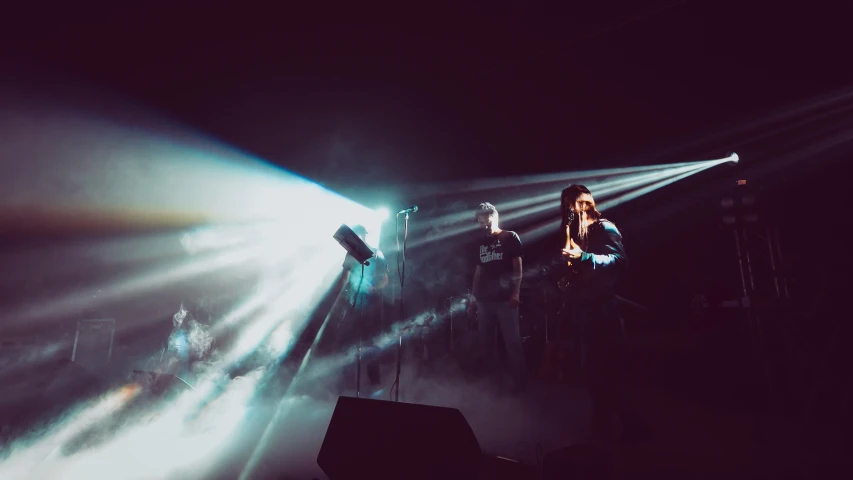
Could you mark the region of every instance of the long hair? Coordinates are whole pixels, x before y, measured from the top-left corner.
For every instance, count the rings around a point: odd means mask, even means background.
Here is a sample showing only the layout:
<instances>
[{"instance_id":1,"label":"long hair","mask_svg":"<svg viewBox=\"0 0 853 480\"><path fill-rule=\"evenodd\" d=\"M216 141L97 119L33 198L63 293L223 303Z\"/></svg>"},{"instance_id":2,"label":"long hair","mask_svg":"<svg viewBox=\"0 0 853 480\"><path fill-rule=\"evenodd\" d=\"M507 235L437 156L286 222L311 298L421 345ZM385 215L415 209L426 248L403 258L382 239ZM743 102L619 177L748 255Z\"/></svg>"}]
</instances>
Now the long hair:
<instances>
[{"instance_id":1,"label":"long hair","mask_svg":"<svg viewBox=\"0 0 853 480\"><path fill-rule=\"evenodd\" d=\"M578 184L573 184L561 191L561 201L560 205L561 213L561 220L560 231L564 236L566 227L570 222L572 211L569 205L573 205L582 194L592 194L586 186ZM588 219L580 218L574 218L571 224L571 231L583 248L585 248L588 236L588 227L597 221L603 219L602 214L594 207L584 215L589 217Z\"/></svg>"}]
</instances>

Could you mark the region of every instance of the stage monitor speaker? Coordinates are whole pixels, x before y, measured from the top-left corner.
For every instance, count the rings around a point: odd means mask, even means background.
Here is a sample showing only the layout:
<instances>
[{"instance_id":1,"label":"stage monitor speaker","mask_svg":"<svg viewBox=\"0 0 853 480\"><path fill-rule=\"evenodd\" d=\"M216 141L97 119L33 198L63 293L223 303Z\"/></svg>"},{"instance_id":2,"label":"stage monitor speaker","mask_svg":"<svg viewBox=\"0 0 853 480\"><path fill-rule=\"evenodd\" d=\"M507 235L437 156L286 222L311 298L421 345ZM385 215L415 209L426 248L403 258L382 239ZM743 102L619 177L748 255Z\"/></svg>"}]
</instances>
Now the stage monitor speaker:
<instances>
[{"instance_id":1,"label":"stage monitor speaker","mask_svg":"<svg viewBox=\"0 0 853 480\"><path fill-rule=\"evenodd\" d=\"M338 400L316 462L330 480L342 480L369 478L373 480L396 479L437 479L441 480L476 479L481 465L481 450L473 431L461 412L457 409L341 396Z\"/></svg>"}]
</instances>

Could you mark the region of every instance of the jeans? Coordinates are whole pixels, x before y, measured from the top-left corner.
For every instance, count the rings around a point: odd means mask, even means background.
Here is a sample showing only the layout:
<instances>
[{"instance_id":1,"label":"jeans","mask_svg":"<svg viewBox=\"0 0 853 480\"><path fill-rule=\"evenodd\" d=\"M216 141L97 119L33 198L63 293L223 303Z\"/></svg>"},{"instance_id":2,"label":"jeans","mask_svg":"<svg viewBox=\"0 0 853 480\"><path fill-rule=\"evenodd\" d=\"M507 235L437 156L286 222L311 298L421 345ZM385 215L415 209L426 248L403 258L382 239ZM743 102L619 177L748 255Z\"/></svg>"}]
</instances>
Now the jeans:
<instances>
[{"instance_id":1,"label":"jeans","mask_svg":"<svg viewBox=\"0 0 853 480\"><path fill-rule=\"evenodd\" d=\"M498 363L496 334L499 327L505 344L509 365L515 388L522 389L526 387L527 381L527 373L526 362L521 340L518 308L513 308L508 305L508 301L478 301L477 305L478 325L478 330L483 351L483 357L490 370L495 370Z\"/></svg>"}]
</instances>

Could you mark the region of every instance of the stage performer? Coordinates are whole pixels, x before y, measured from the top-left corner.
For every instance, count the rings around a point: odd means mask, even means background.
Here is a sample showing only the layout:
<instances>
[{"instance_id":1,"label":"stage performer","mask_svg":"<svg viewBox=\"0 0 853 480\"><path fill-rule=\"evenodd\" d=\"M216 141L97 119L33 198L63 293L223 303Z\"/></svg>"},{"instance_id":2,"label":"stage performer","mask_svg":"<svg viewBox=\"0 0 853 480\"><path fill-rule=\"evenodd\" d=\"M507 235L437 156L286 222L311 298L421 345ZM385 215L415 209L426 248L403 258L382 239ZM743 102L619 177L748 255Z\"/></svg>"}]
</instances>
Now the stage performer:
<instances>
[{"instance_id":1,"label":"stage performer","mask_svg":"<svg viewBox=\"0 0 853 480\"><path fill-rule=\"evenodd\" d=\"M650 428L628 404L623 394L617 347L622 334L622 326L615 290L618 279L628 266L628 260L620 231L597 210L595 201L589 189L582 185L571 185L561 193L562 232L565 236L565 244L559 255L566 263L567 271L560 285L566 300L561 321L561 334L564 342L579 340L583 376L591 398L592 431L594 438L607 441L611 437L614 415L621 423L621 441L632 442L647 440L651 434Z\"/></svg>"},{"instance_id":2,"label":"stage performer","mask_svg":"<svg viewBox=\"0 0 853 480\"><path fill-rule=\"evenodd\" d=\"M520 291L523 272L522 264L523 252L519 235L515 231L502 230L499 226L499 214L494 205L486 202L479 205L475 212L475 217L480 229L480 240L477 244L478 251L475 260L475 270L469 306L471 315L476 312L479 336L486 367L492 373L502 373L498 370L496 334L499 327L503 337L513 381L512 391L523 392L527 385L527 368L520 334L519 317Z\"/></svg>"}]
</instances>

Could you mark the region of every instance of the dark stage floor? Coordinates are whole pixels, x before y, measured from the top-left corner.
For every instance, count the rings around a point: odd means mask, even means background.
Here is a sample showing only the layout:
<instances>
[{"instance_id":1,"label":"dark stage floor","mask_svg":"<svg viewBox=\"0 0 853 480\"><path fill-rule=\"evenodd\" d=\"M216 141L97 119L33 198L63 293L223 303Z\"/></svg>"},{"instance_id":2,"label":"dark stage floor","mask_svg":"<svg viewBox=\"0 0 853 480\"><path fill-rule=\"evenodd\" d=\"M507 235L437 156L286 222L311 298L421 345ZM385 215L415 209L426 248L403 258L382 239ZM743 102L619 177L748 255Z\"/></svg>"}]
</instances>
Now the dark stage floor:
<instances>
[{"instance_id":1,"label":"dark stage floor","mask_svg":"<svg viewBox=\"0 0 853 480\"><path fill-rule=\"evenodd\" d=\"M89 462L98 465L98 478L236 478L267 426L266 450L254 471L261 479L269 475L295 479L326 478L315 462L335 405L336 396L319 391L289 396L279 403L274 397L245 408L245 402L221 405L233 413L244 411L242 423L222 438L204 435L182 439L171 447L171 436L179 435L167 427L151 432L142 429L126 435L114 446L105 448L95 447L83 462L49 453L48 459L31 465L37 467L29 478L74 478L75 472L89 472L82 464ZM691 348L684 339L659 336L636 340L655 347L633 359L630 395L637 408L657 430L655 441L635 446L614 444L603 445L613 451L617 478L713 478L751 475L756 455L753 415L742 409L724 407L715 402L678 391L678 382L689 383L687 379L667 378L670 388L663 388L650 372L666 371L664 363L676 362L678 353L666 353L666 344L679 345L682 350ZM546 453L557 448L584 441L587 428L588 400L583 388L535 382L525 395L500 394L481 384L447 378L461 378L450 361L435 369L437 374L417 378L413 368L405 367L402 376L401 401L458 408L469 422L485 454L513 458L532 465L537 463L537 448ZM223 451L215 460L206 457L205 450ZM387 365L382 379L392 379L391 365ZM0 470L6 469L17 454L14 450ZM281 409L277 421L271 420L276 409ZM378 397L388 398L388 391L383 391Z\"/></svg>"}]
</instances>

